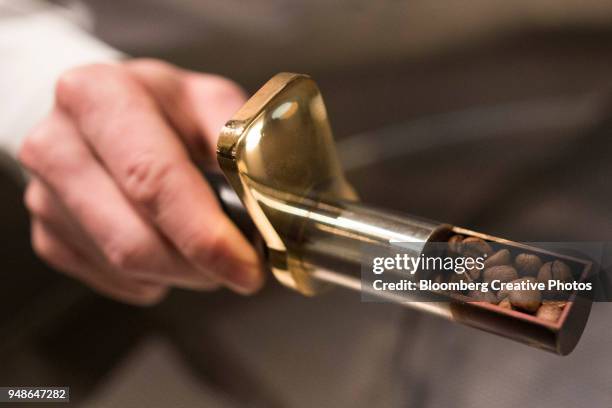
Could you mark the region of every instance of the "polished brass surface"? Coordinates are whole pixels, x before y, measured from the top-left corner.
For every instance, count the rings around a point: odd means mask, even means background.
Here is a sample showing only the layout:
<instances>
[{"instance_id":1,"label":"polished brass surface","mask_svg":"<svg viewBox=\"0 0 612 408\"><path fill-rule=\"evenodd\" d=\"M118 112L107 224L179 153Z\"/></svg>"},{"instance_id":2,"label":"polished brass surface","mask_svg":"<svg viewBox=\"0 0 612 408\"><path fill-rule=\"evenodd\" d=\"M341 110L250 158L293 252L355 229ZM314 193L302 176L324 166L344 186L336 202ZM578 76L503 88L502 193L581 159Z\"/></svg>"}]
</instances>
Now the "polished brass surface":
<instances>
[{"instance_id":1,"label":"polished brass surface","mask_svg":"<svg viewBox=\"0 0 612 408\"><path fill-rule=\"evenodd\" d=\"M369 209L356 203L357 197L345 178L338 160L331 129L322 97L314 81L305 75L281 73L270 80L245 104L223 128L218 144L218 160L223 171L241 199L266 243L270 267L280 282L307 295L315 294L328 286L318 271L324 270L342 273L345 278L359 279L361 245L388 246L390 241L426 243L433 234L444 226L416 218L408 219Z\"/></svg>"},{"instance_id":2,"label":"polished brass surface","mask_svg":"<svg viewBox=\"0 0 612 408\"><path fill-rule=\"evenodd\" d=\"M312 201L329 200L353 200L357 197L343 175L336 153L331 130L323 100L317 86L308 76L288 73L280 73L270 80L241 108L222 130L218 145L218 156L221 167L240 197L261 234L270 252L270 266L276 277L284 284L296 289L305 294L312 294L322 289L321 285L309 278L308 270L300 259L300 219L291 206L308 198Z\"/></svg>"},{"instance_id":3,"label":"polished brass surface","mask_svg":"<svg viewBox=\"0 0 612 408\"><path fill-rule=\"evenodd\" d=\"M332 285L363 291L360 277L363 252L384 252L396 243L413 243L408 250L415 258L427 250L428 242L445 241L453 232L538 252L538 249L465 229L409 216L401 216L373 209L358 202L357 196L345 178L337 157L333 137L322 97L315 83L307 75L280 73L270 80L245 104L223 128L218 144L217 156L222 170L243 204L265 243L268 263L276 278L284 284L306 295L313 295ZM506 337L559 354L567 354L574 348L585 326L590 308L590 301L582 298L565 308L561 320L555 324L547 323L520 312L510 311L482 302L471 302L446 296L439 302L440 294L432 294L433 301L416 301L408 296L380 292L376 294L395 302ZM588 274L589 262L572 259L584 266L582 278Z\"/></svg>"}]
</instances>

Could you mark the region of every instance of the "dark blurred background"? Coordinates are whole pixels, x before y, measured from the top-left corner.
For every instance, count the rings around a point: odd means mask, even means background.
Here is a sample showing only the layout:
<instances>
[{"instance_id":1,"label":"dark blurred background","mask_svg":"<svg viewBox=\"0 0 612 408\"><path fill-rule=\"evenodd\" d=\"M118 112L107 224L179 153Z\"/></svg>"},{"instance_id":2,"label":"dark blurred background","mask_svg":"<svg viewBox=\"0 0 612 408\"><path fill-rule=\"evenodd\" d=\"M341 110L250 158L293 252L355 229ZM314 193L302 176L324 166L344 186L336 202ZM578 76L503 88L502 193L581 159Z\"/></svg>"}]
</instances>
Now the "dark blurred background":
<instances>
[{"instance_id":1,"label":"dark blurred background","mask_svg":"<svg viewBox=\"0 0 612 408\"><path fill-rule=\"evenodd\" d=\"M405 2L314 2L310 4L257 1L247 4L205 0L111 2L87 0L96 35L129 55L161 58L191 69L219 73L236 80L251 93L279 70L311 73L323 92L349 178L367 203L455 224L520 241L610 241L612 236L612 109L610 95L612 55L612 8L604 2ZM562 358L391 305L361 303L358 295L338 290L318 298L304 298L271 280L263 292L248 299L224 291L211 294L175 290L161 305L145 309L129 307L97 296L87 288L45 267L29 250L28 224L15 171L7 167L1 183L2 275L0 286L0 385L71 385L73 406L93 407L292 406L528 407L612 407L612 325L609 304L596 304L584 337L572 355Z\"/></svg>"}]
</instances>

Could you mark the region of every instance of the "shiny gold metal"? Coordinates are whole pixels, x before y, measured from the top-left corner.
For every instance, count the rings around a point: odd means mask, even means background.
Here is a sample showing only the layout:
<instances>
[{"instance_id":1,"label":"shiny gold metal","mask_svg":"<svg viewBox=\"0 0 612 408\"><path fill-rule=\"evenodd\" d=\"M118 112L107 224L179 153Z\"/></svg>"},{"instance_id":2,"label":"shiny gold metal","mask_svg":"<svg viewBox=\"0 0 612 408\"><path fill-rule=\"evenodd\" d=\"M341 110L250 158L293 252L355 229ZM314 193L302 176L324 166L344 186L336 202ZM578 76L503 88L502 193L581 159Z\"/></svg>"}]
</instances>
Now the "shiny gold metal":
<instances>
[{"instance_id":1,"label":"shiny gold metal","mask_svg":"<svg viewBox=\"0 0 612 408\"><path fill-rule=\"evenodd\" d=\"M262 236L270 253L271 268L279 281L305 294L313 294L322 289L322 285L309 278L309 269L300 259L300 232L293 212L309 210L292 208L293 203L298 205L306 200L315 201L355 200L356 195L345 179L336 154L332 133L321 94L314 81L305 75L281 73L270 80L239 110L223 129L218 144L218 159L222 169L243 202Z\"/></svg>"},{"instance_id":2,"label":"shiny gold metal","mask_svg":"<svg viewBox=\"0 0 612 408\"><path fill-rule=\"evenodd\" d=\"M411 216L402 216L370 208L357 202L357 196L345 178L337 157L331 129L322 97L314 81L305 75L282 73L272 78L245 104L223 128L218 144L217 155L220 166L265 242L268 263L277 279L284 284L306 295L313 295L332 285L363 291L360 276L363 250L386 252L394 242L417 243L405 251L416 257L425 252L430 242L445 241L454 233L474 236L516 247L520 244L456 227ZM482 302L470 303L443 296L439 301L413 301L409 296L376 293L404 305L514 339L530 345L560 354L566 354L573 349L579 339L589 314L590 302L576 302L565 309L561 320L555 324L549 324L519 312L509 311ZM590 266L588 262L572 259L585 267L582 276L586 276ZM537 248L525 248L537 252Z\"/></svg>"},{"instance_id":3,"label":"shiny gold metal","mask_svg":"<svg viewBox=\"0 0 612 408\"><path fill-rule=\"evenodd\" d=\"M414 242L427 242L433 235L451 227L415 218L407 219L364 207L356 203L357 196L346 180L337 157L331 129L322 97L314 81L305 75L281 73L270 80L245 104L223 128L218 144L217 155L222 170L241 199L267 246L269 264L277 279L284 284L306 295L313 295L327 287L325 276L341 272L346 280L349 276L358 284L361 245L386 248L390 241Z\"/></svg>"}]
</instances>

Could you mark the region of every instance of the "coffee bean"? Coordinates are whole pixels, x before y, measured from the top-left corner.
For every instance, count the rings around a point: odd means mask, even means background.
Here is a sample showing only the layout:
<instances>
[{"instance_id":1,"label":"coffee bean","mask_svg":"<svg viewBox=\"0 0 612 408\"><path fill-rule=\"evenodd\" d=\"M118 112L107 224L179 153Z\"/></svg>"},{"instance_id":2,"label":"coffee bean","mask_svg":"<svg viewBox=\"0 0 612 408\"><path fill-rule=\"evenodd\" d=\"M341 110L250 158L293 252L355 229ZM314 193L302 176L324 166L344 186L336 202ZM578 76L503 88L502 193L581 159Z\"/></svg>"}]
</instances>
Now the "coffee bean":
<instances>
[{"instance_id":1,"label":"coffee bean","mask_svg":"<svg viewBox=\"0 0 612 408\"><path fill-rule=\"evenodd\" d=\"M516 268L522 275L527 276L531 276L535 277L542 266L542 262L538 256L533 254L522 253L517 256L514 263Z\"/></svg>"},{"instance_id":2,"label":"coffee bean","mask_svg":"<svg viewBox=\"0 0 612 408\"><path fill-rule=\"evenodd\" d=\"M568 302L564 300L562 301L549 300L545 300L544 299L543 304L547 304L558 307L558 308L563 309L565 308L568 303Z\"/></svg>"},{"instance_id":3,"label":"coffee bean","mask_svg":"<svg viewBox=\"0 0 612 408\"><path fill-rule=\"evenodd\" d=\"M451 271L448 281L451 283L462 283L460 282L468 283L470 282L470 278L464 274L459 274L452 272Z\"/></svg>"},{"instance_id":4,"label":"coffee bean","mask_svg":"<svg viewBox=\"0 0 612 408\"><path fill-rule=\"evenodd\" d=\"M485 269L494 266L506 265L510 264L510 253L508 249L502 249L489 256L484 262Z\"/></svg>"},{"instance_id":5,"label":"coffee bean","mask_svg":"<svg viewBox=\"0 0 612 408\"><path fill-rule=\"evenodd\" d=\"M510 301L507 296L506 298L505 298L499 302L498 306L502 308L512 310L512 306Z\"/></svg>"},{"instance_id":6,"label":"coffee bean","mask_svg":"<svg viewBox=\"0 0 612 408\"><path fill-rule=\"evenodd\" d=\"M536 313L536 317L547 321L554 322L558 321L562 313L562 309L557 306L553 304L547 303L543 303L539 308Z\"/></svg>"},{"instance_id":7,"label":"coffee bean","mask_svg":"<svg viewBox=\"0 0 612 408\"><path fill-rule=\"evenodd\" d=\"M498 301L499 300L503 300L505 298L507 298L512 290L506 289L502 289L497 292ZM509 281L513 284L515 283L519 283L523 281L533 282L536 280L533 278L526 277L524 278L519 278Z\"/></svg>"},{"instance_id":8,"label":"coffee bean","mask_svg":"<svg viewBox=\"0 0 612 408\"><path fill-rule=\"evenodd\" d=\"M476 268L466 270L464 274L450 274L448 281L453 282L475 282L482 281L489 284L495 280L505 283L510 282L520 285L521 281L536 282L546 282L550 280L559 280L570 283L573 279L571 268L565 263L559 260L543 263L541 258L537 254L527 252L518 254L513 261L510 249L506 248L494 251L490 244L481 238L456 234L448 240L448 255L469 257L473 258L484 257L484 270ZM515 310L534 315L545 321L555 322L559 319L563 309L568 303L556 293L552 296L545 290L529 289L519 290L502 290L496 293L492 291L483 292L474 290L467 293L470 301L485 302L492 304L496 304L501 308L508 310ZM542 300L545 296L556 300Z\"/></svg>"},{"instance_id":9,"label":"coffee bean","mask_svg":"<svg viewBox=\"0 0 612 408\"><path fill-rule=\"evenodd\" d=\"M448 241L448 246L449 252L453 253L454 254L460 254L462 250L462 244L464 237L461 235L453 235Z\"/></svg>"},{"instance_id":10,"label":"coffee bean","mask_svg":"<svg viewBox=\"0 0 612 408\"><path fill-rule=\"evenodd\" d=\"M557 279L567 282L572 282L574 279L571 269L567 264L561 261L557 260L554 261L552 266L553 276L557 276Z\"/></svg>"},{"instance_id":11,"label":"coffee bean","mask_svg":"<svg viewBox=\"0 0 612 408\"><path fill-rule=\"evenodd\" d=\"M539 281L543 282L547 282L550 280L560 280L565 282L569 282L573 281L573 277L569 266L563 262L559 260L554 261L545 263L539 270L537 277Z\"/></svg>"},{"instance_id":12,"label":"coffee bean","mask_svg":"<svg viewBox=\"0 0 612 408\"><path fill-rule=\"evenodd\" d=\"M528 289L524 290L503 290L498 292L498 298L507 296L512 306L532 313L537 311L540 306L542 298L540 290L534 289ZM514 283L519 283L522 281L526 281L535 282L535 279L531 278L520 278L511 282Z\"/></svg>"},{"instance_id":13,"label":"coffee bean","mask_svg":"<svg viewBox=\"0 0 612 408\"><path fill-rule=\"evenodd\" d=\"M485 241L479 238L475 237L468 237L463 240L461 244L461 253L465 256L475 258L479 257L483 257L486 255L492 255L493 251L492 247Z\"/></svg>"},{"instance_id":14,"label":"coffee bean","mask_svg":"<svg viewBox=\"0 0 612 408\"><path fill-rule=\"evenodd\" d=\"M494 280L498 280L502 282L509 282L518 279L518 274L515 268L511 266L507 265L498 265L500 266L495 266L485 269L483 276L483 281L489 283Z\"/></svg>"},{"instance_id":15,"label":"coffee bean","mask_svg":"<svg viewBox=\"0 0 612 408\"><path fill-rule=\"evenodd\" d=\"M497 304L497 298L495 294L494 295L491 291L483 292L478 290L474 290L469 292L467 296L472 299L476 301L489 302L487 303Z\"/></svg>"},{"instance_id":16,"label":"coffee bean","mask_svg":"<svg viewBox=\"0 0 612 408\"><path fill-rule=\"evenodd\" d=\"M482 270L475 267L476 268L471 269L466 272L468 274L472 281L477 281L480 279L482 272Z\"/></svg>"}]
</instances>

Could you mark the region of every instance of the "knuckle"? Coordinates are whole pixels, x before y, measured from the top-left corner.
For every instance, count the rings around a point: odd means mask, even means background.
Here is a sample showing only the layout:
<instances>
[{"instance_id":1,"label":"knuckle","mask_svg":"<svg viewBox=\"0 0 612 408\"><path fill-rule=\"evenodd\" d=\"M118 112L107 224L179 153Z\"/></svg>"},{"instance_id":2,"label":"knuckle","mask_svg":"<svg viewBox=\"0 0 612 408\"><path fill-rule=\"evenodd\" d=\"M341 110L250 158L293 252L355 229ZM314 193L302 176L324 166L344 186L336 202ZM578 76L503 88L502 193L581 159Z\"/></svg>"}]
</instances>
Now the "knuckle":
<instances>
[{"instance_id":1,"label":"knuckle","mask_svg":"<svg viewBox=\"0 0 612 408\"><path fill-rule=\"evenodd\" d=\"M94 104L100 92L105 92L113 84L124 81L129 77L124 71L121 66L108 64L97 63L79 66L68 70L61 74L56 83L55 94L56 100L58 105L70 110L74 107L78 107L81 109L86 109Z\"/></svg>"},{"instance_id":2,"label":"knuckle","mask_svg":"<svg viewBox=\"0 0 612 408\"><path fill-rule=\"evenodd\" d=\"M18 159L23 166L31 171L37 176L47 180L54 180L61 183L64 176L77 174L85 168L89 161L89 156L84 154L79 147L65 143L64 135L61 134L59 129L53 130L51 126L49 128L37 130L32 134L26 138L18 153Z\"/></svg>"},{"instance_id":3,"label":"knuckle","mask_svg":"<svg viewBox=\"0 0 612 408\"><path fill-rule=\"evenodd\" d=\"M40 186L37 182L30 182L24 194L24 203L29 212L37 216L43 217L47 217L49 214L49 206Z\"/></svg>"},{"instance_id":4,"label":"knuckle","mask_svg":"<svg viewBox=\"0 0 612 408\"><path fill-rule=\"evenodd\" d=\"M113 269L130 272L139 272L147 269L150 263L150 258L152 253L143 242L138 240L133 241L115 240L107 244L103 250L108 263Z\"/></svg>"},{"instance_id":5,"label":"knuckle","mask_svg":"<svg viewBox=\"0 0 612 408\"><path fill-rule=\"evenodd\" d=\"M73 101L79 99L82 94L87 91L90 83L99 79L101 69L96 65L83 65L67 70L60 75L57 81L55 91L56 98L59 104L65 106L71 105Z\"/></svg>"},{"instance_id":6,"label":"knuckle","mask_svg":"<svg viewBox=\"0 0 612 408\"><path fill-rule=\"evenodd\" d=\"M246 94L242 87L237 83L227 78L216 76L211 76L206 82L206 86L207 92L213 100L242 100L246 99Z\"/></svg>"},{"instance_id":7,"label":"knuckle","mask_svg":"<svg viewBox=\"0 0 612 408\"><path fill-rule=\"evenodd\" d=\"M33 141L30 137L26 137L26 138L20 147L18 152L17 157L20 163L26 168L32 170L37 162L38 153L40 149L35 141Z\"/></svg>"},{"instance_id":8,"label":"knuckle","mask_svg":"<svg viewBox=\"0 0 612 408\"><path fill-rule=\"evenodd\" d=\"M235 104L241 104L246 98L246 93L239 84L225 77L209 74L190 73L184 77L183 82L185 92L193 92L202 103L204 105L217 105L221 102Z\"/></svg>"},{"instance_id":9,"label":"knuckle","mask_svg":"<svg viewBox=\"0 0 612 408\"><path fill-rule=\"evenodd\" d=\"M152 212L157 213L164 198L165 192L169 183L168 179L174 169L175 164L166 160L155 158L150 155L141 155L131 161L126 170L126 179L124 187L128 196L141 205Z\"/></svg>"},{"instance_id":10,"label":"knuckle","mask_svg":"<svg viewBox=\"0 0 612 408\"><path fill-rule=\"evenodd\" d=\"M110 266L114 269L122 271L130 271L137 270L142 266L141 263L143 259L142 253L143 252L138 243L128 243L115 239L105 246L103 251Z\"/></svg>"},{"instance_id":11,"label":"knuckle","mask_svg":"<svg viewBox=\"0 0 612 408\"><path fill-rule=\"evenodd\" d=\"M32 233L31 239L31 243L33 251L41 258L49 262L54 265L58 265L62 263L56 246L53 242L53 239L43 232L44 231L36 230Z\"/></svg>"},{"instance_id":12,"label":"knuckle","mask_svg":"<svg viewBox=\"0 0 612 408\"><path fill-rule=\"evenodd\" d=\"M44 122L31 131L22 144L18 153L18 159L25 167L34 170L40 168L47 153L53 146L52 134L48 130L45 122Z\"/></svg>"},{"instance_id":13,"label":"knuckle","mask_svg":"<svg viewBox=\"0 0 612 408\"><path fill-rule=\"evenodd\" d=\"M80 137L67 119L57 115L57 111L54 111L31 131L24 140L18 152L18 158L22 165L36 174L43 179L48 180L58 173L67 173L74 174L82 170L89 160L89 156L76 138Z\"/></svg>"}]
</instances>

